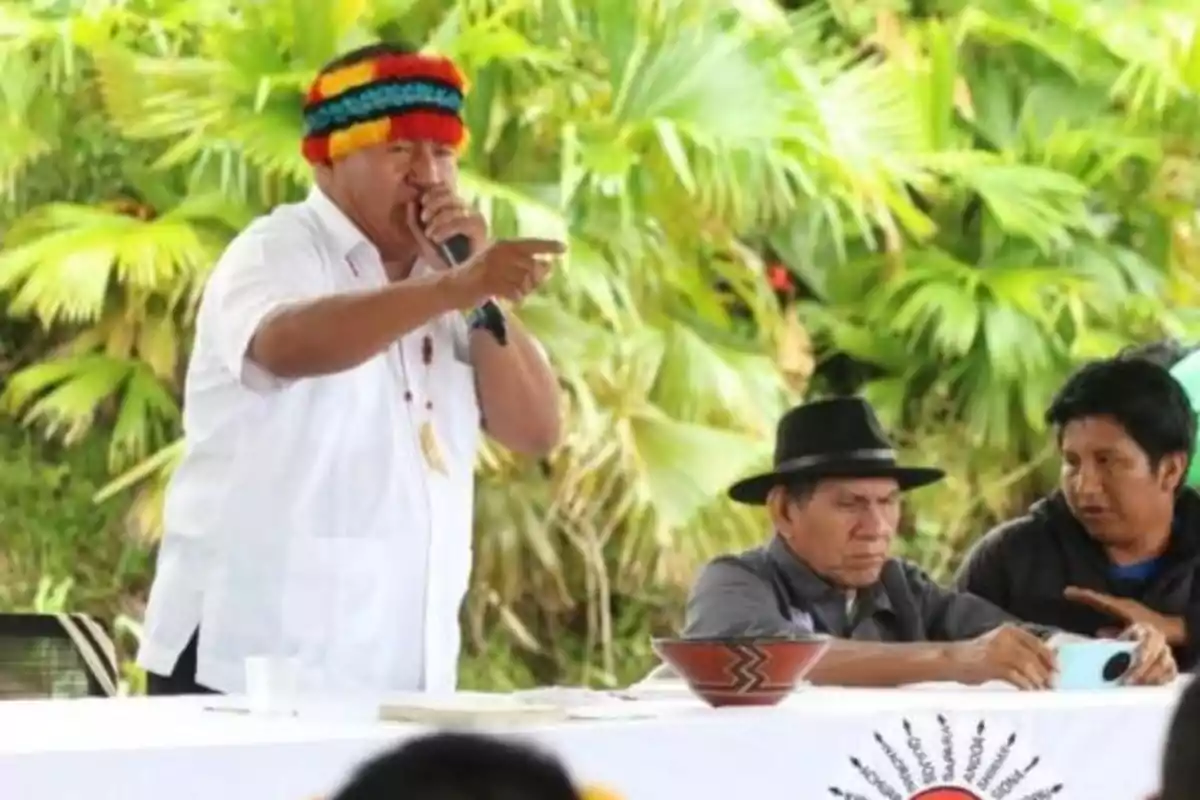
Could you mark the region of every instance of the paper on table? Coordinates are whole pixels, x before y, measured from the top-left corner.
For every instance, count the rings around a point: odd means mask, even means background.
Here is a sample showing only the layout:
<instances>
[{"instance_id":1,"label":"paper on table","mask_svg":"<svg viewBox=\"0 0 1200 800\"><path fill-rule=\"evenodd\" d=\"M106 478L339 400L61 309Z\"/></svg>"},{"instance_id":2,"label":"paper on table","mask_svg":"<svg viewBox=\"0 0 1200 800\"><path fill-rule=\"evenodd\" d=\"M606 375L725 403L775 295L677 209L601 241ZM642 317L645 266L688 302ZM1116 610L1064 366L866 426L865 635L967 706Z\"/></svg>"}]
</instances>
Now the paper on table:
<instances>
[{"instance_id":1,"label":"paper on table","mask_svg":"<svg viewBox=\"0 0 1200 800\"><path fill-rule=\"evenodd\" d=\"M570 719L577 720L618 720L651 719L678 715L678 709L674 707L664 707L660 705L651 704L618 702L604 705L584 706L568 709L567 714Z\"/></svg>"},{"instance_id":2,"label":"paper on table","mask_svg":"<svg viewBox=\"0 0 1200 800\"><path fill-rule=\"evenodd\" d=\"M379 719L386 721L401 721L435 725L461 726L556 722L567 719L566 709L550 704L535 704L507 695L479 693L458 693L454 694L412 694L395 696L387 699L379 706Z\"/></svg>"},{"instance_id":3,"label":"paper on table","mask_svg":"<svg viewBox=\"0 0 1200 800\"><path fill-rule=\"evenodd\" d=\"M547 686L526 690L516 691L512 696L523 703L544 704L566 707L588 706L613 701L613 696L609 692L593 690L581 687Z\"/></svg>"}]
</instances>

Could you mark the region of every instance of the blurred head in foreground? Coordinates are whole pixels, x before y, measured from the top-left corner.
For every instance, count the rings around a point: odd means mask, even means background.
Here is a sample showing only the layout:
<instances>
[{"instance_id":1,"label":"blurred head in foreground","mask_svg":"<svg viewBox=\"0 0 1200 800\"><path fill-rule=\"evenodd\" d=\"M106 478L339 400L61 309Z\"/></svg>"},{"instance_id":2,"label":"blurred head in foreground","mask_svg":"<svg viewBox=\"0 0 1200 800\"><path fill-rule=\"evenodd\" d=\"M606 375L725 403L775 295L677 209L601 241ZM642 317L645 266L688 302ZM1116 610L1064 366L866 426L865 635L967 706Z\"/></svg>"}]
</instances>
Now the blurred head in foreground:
<instances>
[{"instance_id":1,"label":"blurred head in foreground","mask_svg":"<svg viewBox=\"0 0 1200 800\"><path fill-rule=\"evenodd\" d=\"M1194 800L1200 796L1200 683L1193 681L1183 693L1174 714L1168 734L1162 763L1161 789L1155 800Z\"/></svg>"},{"instance_id":2,"label":"blurred head in foreground","mask_svg":"<svg viewBox=\"0 0 1200 800\"><path fill-rule=\"evenodd\" d=\"M358 770L332 800L585 800L586 795L577 790L563 765L554 757L525 744L479 735L459 733L441 733L414 740L369 761Z\"/></svg>"}]
</instances>

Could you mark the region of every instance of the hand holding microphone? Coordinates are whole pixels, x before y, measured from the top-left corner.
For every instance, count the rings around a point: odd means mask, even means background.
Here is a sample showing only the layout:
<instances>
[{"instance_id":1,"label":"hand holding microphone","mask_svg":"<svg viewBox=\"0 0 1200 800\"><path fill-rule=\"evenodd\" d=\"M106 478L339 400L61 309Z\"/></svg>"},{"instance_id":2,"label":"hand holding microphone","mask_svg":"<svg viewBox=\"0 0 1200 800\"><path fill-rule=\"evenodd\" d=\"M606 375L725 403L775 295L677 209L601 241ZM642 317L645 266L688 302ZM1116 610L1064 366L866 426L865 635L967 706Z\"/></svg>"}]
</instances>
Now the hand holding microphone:
<instances>
[{"instance_id":1,"label":"hand holding microphone","mask_svg":"<svg viewBox=\"0 0 1200 800\"><path fill-rule=\"evenodd\" d=\"M505 340L504 316L492 298L498 297L517 303L544 282L552 266L552 257L566 252L563 243L551 240L535 239L519 239L488 242L486 223L481 215L470 209L447 187L436 187L422 197L419 214L410 206L408 222L422 247L423 256L454 270L455 283L469 305L476 308L484 326L503 344Z\"/></svg>"},{"instance_id":2,"label":"hand holding microphone","mask_svg":"<svg viewBox=\"0 0 1200 800\"><path fill-rule=\"evenodd\" d=\"M500 346L507 345L507 321L503 311L490 297L468 314L468 322L472 328L478 327L490 332ZM439 245L440 251L448 265L455 268L466 262L470 257L472 250L471 242L465 234L455 234Z\"/></svg>"}]
</instances>

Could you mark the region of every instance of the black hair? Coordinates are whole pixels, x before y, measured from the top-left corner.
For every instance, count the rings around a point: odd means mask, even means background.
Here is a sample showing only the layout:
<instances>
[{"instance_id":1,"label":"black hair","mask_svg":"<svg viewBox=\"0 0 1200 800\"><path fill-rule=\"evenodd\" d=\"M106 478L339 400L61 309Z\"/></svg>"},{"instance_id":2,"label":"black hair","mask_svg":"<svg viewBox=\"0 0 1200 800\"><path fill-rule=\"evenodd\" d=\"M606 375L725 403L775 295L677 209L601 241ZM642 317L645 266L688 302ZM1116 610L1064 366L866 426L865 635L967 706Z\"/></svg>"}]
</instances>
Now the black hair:
<instances>
[{"instance_id":1,"label":"black hair","mask_svg":"<svg viewBox=\"0 0 1200 800\"><path fill-rule=\"evenodd\" d=\"M1160 793L1157 800L1193 800L1200 795L1200 681L1192 680L1182 693L1170 724L1163 755Z\"/></svg>"},{"instance_id":2,"label":"black hair","mask_svg":"<svg viewBox=\"0 0 1200 800\"><path fill-rule=\"evenodd\" d=\"M464 733L441 733L418 738L371 760L357 770L347 784L334 796L333 800L579 800L579 795L563 765L554 757L527 745L491 737Z\"/></svg>"},{"instance_id":3,"label":"black hair","mask_svg":"<svg viewBox=\"0 0 1200 800\"><path fill-rule=\"evenodd\" d=\"M407 55L417 52L417 49L405 43L399 42L378 42L359 47L345 53L328 62L317 73L323 75L345 67L361 63L385 55Z\"/></svg>"},{"instance_id":4,"label":"black hair","mask_svg":"<svg viewBox=\"0 0 1200 800\"><path fill-rule=\"evenodd\" d=\"M1045 421L1058 429L1060 441L1063 427L1070 422L1089 417L1106 416L1115 419L1147 456L1155 469L1166 455L1181 452L1191 457L1196 433L1196 416L1182 387L1164 368L1148 360L1117 357L1086 364L1069 378L1054 398L1045 416Z\"/></svg>"},{"instance_id":5,"label":"black hair","mask_svg":"<svg viewBox=\"0 0 1200 800\"><path fill-rule=\"evenodd\" d=\"M1169 370L1185 358L1200 349L1193 345L1186 345L1172 337L1154 342L1126 347L1119 352L1117 357L1125 360L1140 359L1149 361Z\"/></svg>"}]
</instances>

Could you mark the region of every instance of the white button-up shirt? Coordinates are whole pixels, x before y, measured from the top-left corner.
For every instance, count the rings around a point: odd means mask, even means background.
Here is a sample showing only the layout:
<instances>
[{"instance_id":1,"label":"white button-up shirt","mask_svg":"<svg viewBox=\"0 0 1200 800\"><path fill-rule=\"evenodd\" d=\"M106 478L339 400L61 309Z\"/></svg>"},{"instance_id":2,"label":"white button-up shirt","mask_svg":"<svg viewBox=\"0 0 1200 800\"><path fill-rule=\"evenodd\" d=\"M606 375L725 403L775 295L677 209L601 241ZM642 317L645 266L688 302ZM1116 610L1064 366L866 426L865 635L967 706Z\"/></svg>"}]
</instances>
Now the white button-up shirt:
<instances>
[{"instance_id":1,"label":"white button-up shirt","mask_svg":"<svg viewBox=\"0 0 1200 800\"><path fill-rule=\"evenodd\" d=\"M233 241L213 271L202 300L184 397L185 453L169 485L165 505L165 531L145 621L139 665L166 676L196 629L200 630L196 682L224 692L243 692L245 658L268 655L297 659L302 690L355 693L454 689L460 640L458 615L470 574L474 465L481 426L464 319L458 313L442 316L398 340L386 352L349 371L291 382L275 378L247 359L247 346L262 321L281 307L335 293L385 286L387 279L377 250L328 198L315 188L304 202L280 207L254 223ZM423 453L419 433L431 421L446 470L431 470ZM431 364L422 357L426 336L433 343Z\"/></svg>"}]
</instances>

